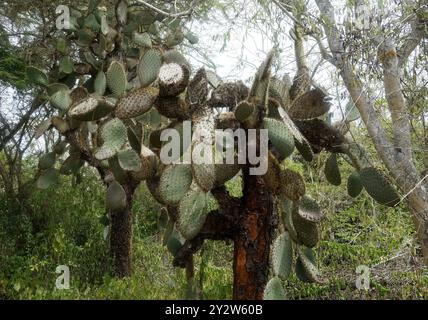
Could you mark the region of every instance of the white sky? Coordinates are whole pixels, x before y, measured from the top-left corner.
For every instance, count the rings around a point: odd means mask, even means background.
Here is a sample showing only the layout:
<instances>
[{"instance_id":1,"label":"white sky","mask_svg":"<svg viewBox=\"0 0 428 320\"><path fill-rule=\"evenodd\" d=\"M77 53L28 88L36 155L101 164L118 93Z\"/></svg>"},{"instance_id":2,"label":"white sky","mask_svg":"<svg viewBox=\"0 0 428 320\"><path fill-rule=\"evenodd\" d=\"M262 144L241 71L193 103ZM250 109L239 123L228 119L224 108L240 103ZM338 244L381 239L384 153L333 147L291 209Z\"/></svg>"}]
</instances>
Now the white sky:
<instances>
[{"instance_id":1,"label":"white sky","mask_svg":"<svg viewBox=\"0 0 428 320\"><path fill-rule=\"evenodd\" d=\"M189 27L200 37L199 46L210 51L209 57L216 66L216 72L224 80L242 80L250 85L257 68L273 46L271 39L276 31L280 45L281 55L279 61L276 61L274 73L280 78L288 73L292 81L296 70L294 51L294 44L289 32L293 26L293 21L280 12L276 6L272 6L278 18L273 29L263 20L263 16L259 14L262 10L255 0L236 0L229 14L238 9L239 15L233 19L233 26L218 11L209 13L209 20L203 23L195 23ZM305 44L308 63L312 73L315 69L314 81L325 88L333 98L334 120L341 119L341 113L338 107L344 108L348 101L350 95L342 85L335 68L322 59L318 45L310 36ZM368 7L358 12L365 14L372 20L378 17L379 8L389 13L393 12L397 5L393 0L367 0ZM344 27L344 21L352 21L352 13L347 9L345 0L332 0L339 28ZM192 64L199 67L203 66L201 56L190 50L190 59ZM314 0L308 0L308 12L317 17L319 12ZM248 25L248 21L256 20L258 24ZM224 38L227 33L229 39L224 46ZM382 94L381 89L378 94Z\"/></svg>"}]
</instances>

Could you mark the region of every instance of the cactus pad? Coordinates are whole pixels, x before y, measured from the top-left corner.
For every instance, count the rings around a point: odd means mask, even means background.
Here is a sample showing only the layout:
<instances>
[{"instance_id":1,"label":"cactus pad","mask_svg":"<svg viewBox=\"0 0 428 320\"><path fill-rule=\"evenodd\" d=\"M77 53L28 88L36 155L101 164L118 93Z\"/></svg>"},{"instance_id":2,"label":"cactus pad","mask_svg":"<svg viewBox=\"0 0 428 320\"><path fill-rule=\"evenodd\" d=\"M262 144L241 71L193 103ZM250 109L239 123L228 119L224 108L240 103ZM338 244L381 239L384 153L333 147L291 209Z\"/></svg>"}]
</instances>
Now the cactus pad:
<instances>
[{"instance_id":1,"label":"cactus pad","mask_svg":"<svg viewBox=\"0 0 428 320\"><path fill-rule=\"evenodd\" d=\"M66 91L69 90L68 86L62 83L52 83L54 84L49 84L47 87L47 94L50 96L54 95L56 92L64 90Z\"/></svg>"},{"instance_id":2,"label":"cactus pad","mask_svg":"<svg viewBox=\"0 0 428 320\"><path fill-rule=\"evenodd\" d=\"M331 104L327 100L327 94L322 90L317 88L304 94L299 97L294 101L292 106L289 111L290 116L295 119L302 120L306 120L316 118L321 116L327 113L330 109Z\"/></svg>"},{"instance_id":3,"label":"cactus pad","mask_svg":"<svg viewBox=\"0 0 428 320\"><path fill-rule=\"evenodd\" d=\"M173 256L175 256L181 248L183 246L184 242L182 238L179 233L175 230L173 230L169 236L167 241L166 245L168 249Z\"/></svg>"},{"instance_id":4,"label":"cactus pad","mask_svg":"<svg viewBox=\"0 0 428 320\"><path fill-rule=\"evenodd\" d=\"M99 160L105 160L109 159L114 156L117 152L117 150L115 150L106 146L103 146L97 150L95 154L95 158Z\"/></svg>"},{"instance_id":5,"label":"cactus pad","mask_svg":"<svg viewBox=\"0 0 428 320\"><path fill-rule=\"evenodd\" d=\"M133 171L137 172L142 169L141 168L141 161L139 155L132 149L128 149L118 152L118 159L120 166L123 170L129 171Z\"/></svg>"},{"instance_id":6,"label":"cactus pad","mask_svg":"<svg viewBox=\"0 0 428 320\"><path fill-rule=\"evenodd\" d=\"M271 118L279 120L281 120L281 117L278 110L282 107L281 106L279 102L275 99L271 98L269 98L268 103L268 117Z\"/></svg>"},{"instance_id":7,"label":"cactus pad","mask_svg":"<svg viewBox=\"0 0 428 320\"><path fill-rule=\"evenodd\" d=\"M114 106L113 104L103 98L98 98L94 96L89 96L79 102L70 109L69 114L70 117L76 120L83 121L93 121L101 119L107 115L113 110Z\"/></svg>"},{"instance_id":8,"label":"cactus pad","mask_svg":"<svg viewBox=\"0 0 428 320\"><path fill-rule=\"evenodd\" d=\"M280 121L273 119L266 118L263 122L264 128L268 130L269 139L284 159L288 157L293 153L295 145L293 135L284 123Z\"/></svg>"},{"instance_id":9,"label":"cactus pad","mask_svg":"<svg viewBox=\"0 0 428 320\"><path fill-rule=\"evenodd\" d=\"M75 153L71 153L69 157L64 161L60 169L60 173L63 175L70 175L76 172L82 166L84 162L81 158L80 153L76 152Z\"/></svg>"},{"instance_id":10,"label":"cactus pad","mask_svg":"<svg viewBox=\"0 0 428 320\"><path fill-rule=\"evenodd\" d=\"M194 77L190 82L187 89L186 100L188 103L190 112L199 116L199 113L203 113L206 110L207 106L208 93L209 93L207 76L205 69L201 68L197 72Z\"/></svg>"},{"instance_id":11,"label":"cactus pad","mask_svg":"<svg viewBox=\"0 0 428 320\"><path fill-rule=\"evenodd\" d=\"M70 91L68 90L60 90L53 94L50 98L50 102L53 107L61 111L65 111L69 108L72 103L72 100L70 96Z\"/></svg>"},{"instance_id":12,"label":"cactus pad","mask_svg":"<svg viewBox=\"0 0 428 320\"><path fill-rule=\"evenodd\" d=\"M234 111L235 117L238 121L243 122L244 122L249 119L254 112L255 108L253 104L252 104L247 101L242 101L236 106Z\"/></svg>"},{"instance_id":13,"label":"cactus pad","mask_svg":"<svg viewBox=\"0 0 428 320\"><path fill-rule=\"evenodd\" d=\"M189 69L187 70L191 71L191 69L190 65L184 56L178 51L173 49L174 50L169 50L164 53L163 58L164 63L168 64L169 63L176 63L180 65L184 65Z\"/></svg>"},{"instance_id":14,"label":"cactus pad","mask_svg":"<svg viewBox=\"0 0 428 320\"><path fill-rule=\"evenodd\" d=\"M163 199L160 195L159 188L160 182L160 178L156 176L146 180L146 184L148 189L155 200L159 203L165 205L167 205L167 203L165 203Z\"/></svg>"},{"instance_id":15,"label":"cactus pad","mask_svg":"<svg viewBox=\"0 0 428 320\"><path fill-rule=\"evenodd\" d=\"M67 121L60 117L56 116L57 117L53 117L51 120L52 125L62 134L63 134L70 130L70 127Z\"/></svg>"},{"instance_id":16,"label":"cactus pad","mask_svg":"<svg viewBox=\"0 0 428 320\"><path fill-rule=\"evenodd\" d=\"M79 86L71 91L70 96L72 100L73 105L74 105L81 101L89 96L88 89L82 86Z\"/></svg>"},{"instance_id":17,"label":"cactus pad","mask_svg":"<svg viewBox=\"0 0 428 320\"><path fill-rule=\"evenodd\" d=\"M155 102L155 106L159 113L164 116L171 119L184 118L186 118L185 102L179 97L171 97L163 98L159 97Z\"/></svg>"},{"instance_id":18,"label":"cactus pad","mask_svg":"<svg viewBox=\"0 0 428 320\"><path fill-rule=\"evenodd\" d=\"M125 209L127 205L127 200L126 193L122 186L116 181L113 181L108 188L106 196L106 205L108 209L114 212L116 211L120 211Z\"/></svg>"},{"instance_id":19,"label":"cactus pad","mask_svg":"<svg viewBox=\"0 0 428 320\"><path fill-rule=\"evenodd\" d=\"M112 149L119 150L127 140L127 133L125 125L118 119L113 119L108 122L102 127L102 137L105 145L111 147Z\"/></svg>"},{"instance_id":20,"label":"cactus pad","mask_svg":"<svg viewBox=\"0 0 428 320\"><path fill-rule=\"evenodd\" d=\"M55 154L60 155L62 155L65 151L67 146L67 142L66 141L62 141L58 143L54 146L54 150Z\"/></svg>"},{"instance_id":21,"label":"cactus pad","mask_svg":"<svg viewBox=\"0 0 428 320\"><path fill-rule=\"evenodd\" d=\"M99 160L103 160L108 159L114 156L122 147L125 143L127 139L127 130L125 126L119 119L116 118L111 120L104 125L101 130L101 136L104 143L100 149L98 149L94 156Z\"/></svg>"},{"instance_id":22,"label":"cactus pad","mask_svg":"<svg viewBox=\"0 0 428 320\"><path fill-rule=\"evenodd\" d=\"M292 219L294 227L297 233L297 237L300 243L301 243L307 247L311 248L315 246L318 242L320 238L320 231L317 224L302 217L300 213L300 209L298 205L294 205L292 212Z\"/></svg>"},{"instance_id":23,"label":"cactus pad","mask_svg":"<svg viewBox=\"0 0 428 320\"><path fill-rule=\"evenodd\" d=\"M285 169L281 174L280 191L284 196L293 201L299 201L304 195L306 191L305 184L303 179L300 174L289 169Z\"/></svg>"},{"instance_id":24,"label":"cactus pad","mask_svg":"<svg viewBox=\"0 0 428 320\"><path fill-rule=\"evenodd\" d=\"M270 97L271 97L277 101L283 106L286 106L288 102L288 93L289 89L286 83L283 81L275 77L272 77L270 82L269 93Z\"/></svg>"},{"instance_id":25,"label":"cactus pad","mask_svg":"<svg viewBox=\"0 0 428 320\"><path fill-rule=\"evenodd\" d=\"M189 240L194 238L199 232L202 228L205 222L207 216L209 212L207 207L208 203L208 194L197 188L192 188L184 197L180 202L179 207L179 211L178 228L185 239Z\"/></svg>"},{"instance_id":26,"label":"cactus pad","mask_svg":"<svg viewBox=\"0 0 428 320\"><path fill-rule=\"evenodd\" d=\"M331 154L327 161L325 165L325 169L324 170L325 176L328 182L335 186L340 186L341 182L341 175L340 170L338 166L337 158L336 154Z\"/></svg>"},{"instance_id":27,"label":"cactus pad","mask_svg":"<svg viewBox=\"0 0 428 320\"><path fill-rule=\"evenodd\" d=\"M263 299L266 300L285 300L286 298L285 292L280 279L279 277L273 277L267 284L264 293Z\"/></svg>"},{"instance_id":28,"label":"cactus pad","mask_svg":"<svg viewBox=\"0 0 428 320\"><path fill-rule=\"evenodd\" d=\"M190 166L181 164L177 164L175 165L171 165L165 168L162 173L160 178L159 191L160 196L164 199L164 202L170 205L178 204L182 198L186 195L192 183L192 174Z\"/></svg>"},{"instance_id":29,"label":"cactus pad","mask_svg":"<svg viewBox=\"0 0 428 320\"><path fill-rule=\"evenodd\" d=\"M74 66L73 62L69 56L65 56L67 57L63 57L59 62L59 68L60 72L62 72L66 74L70 74L73 72Z\"/></svg>"},{"instance_id":30,"label":"cactus pad","mask_svg":"<svg viewBox=\"0 0 428 320\"><path fill-rule=\"evenodd\" d=\"M137 44L143 47L147 48L151 48L152 46L152 41L150 35L147 33L142 33L134 32L133 35L133 41Z\"/></svg>"},{"instance_id":31,"label":"cactus pad","mask_svg":"<svg viewBox=\"0 0 428 320\"><path fill-rule=\"evenodd\" d=\"M127 80L126 73L124 67L121 63L117 61L113 61L107 71L106 77L107 85L110 90L114 95L114 96L118 98L122 96L126 89L127 84Z\"/></svg>"},{"instance_id":32,"label":"cactus pad","mask_svg":"<svg viewBox=\"0 0 428 320\"><path fill-rule=\"evenodd\" d=\"M263 179L265 182L268 189L274 194L278 194L280 193L281 181L281 169L279 161L276 158L270 151L268 154L268 169L266 173L263 177Z\"/></svg>"},{"instance_id":33,"label":"cactus pad","mask_svg":"<svg viewBox=\"0 0 428 320\"><path fill-rule=\"evenodd\" d=\"M121 119L127 119L137 117L149 111L153 105L159 93L159 89L152 87L145 88L139 88L131 92L119 100L115 113L116 116Z\"/></svg>"},{"instance_id":34,"label":"cactus pad","mask_svg":"<svg viewBox=\"0 0 428 320\"><path fill-rule=\"evenodd\" d=\"M315 200L309 196L308 197L307 195L302 198L300 202L298 214L300 215L300 217L308 221L315 223L319 223L325 218L325 214L321 209Z\"/></svg>"},{"instance_id":35,"label":"cactus pad","mask_svg":"<svg viewBox=\"0 0 428 320\"><path fill-rule=\"evenodd\" d=\"M136 179L140 181L141 181L152 178L154 174L157 167L158 158L157 157L152 150L143 145L141 145L141 151L140 155L141 163L141 170L135 173L132 173L132 176Z\"/></svg>"},{"instance_id":36,"label":"cactus pad","mask_svg":"<svg viewBox=\"0 0 428 320\"><path fill-rule=\"evenodd\" d=\"M97 75L94 81L94 87L95 91L98 95L103 96L105 93L107 85L107 81L106 76L104 72L100 71Z\"/></svg>"},{"instance_id":37,"label":"cactus pad","mask_svg":"<svg viewBox=\"0 0 428 320\"><path fill-rule=\"evenodd\" d=\"M215 186L221 186L225 184L225 183L233 178L238 174L241 169L241 167L239 164L235 163L236 164L216 164L215 167Z\"/></svg>"},{"instance_id":38,"label":"cactus pad","mask_svg":"<svg viewBox=\"0 0 428 320\"><path fill-rule=\"evenodd\" d=\"M114 179L118 182L122 184L125 184L126 182L127 176L125 171L121 166L119 162L118 156L113 156L115 157L110 157L107 162L110 170L113 175Z\"/></svg>"},{"instance_id":39,"label":"cactus pad","mask_svg":"<svg viewBox=\"0 0 428 320\"><path fill-rule=\"evenodd\" d=\"M146 87L155 81L158 77L159 73L162 63L162 55L160 51L156 49L148 49L144 54L140 60L137 71L141 86Z\"/></svg>"},{"instance_id":40,"label":"cactus pad","mask_svg":"<svg viewBox=\"0 0 428 320\"><path fill-rule=\"evenodd\" d=\"M320 279L319 272L315 264L315 255L312 249L307 248L303 248L297 245L298 257L295 267L296 275L301 281L311 283L322 283L324 282Z\"/></svg>"},{"instance_id":41,"label":"cactus pad","mask_svg":"<svg viewBox=\"0 0 428 320\"><path fill-rule=\"evenodd\" d=\"M381 172L374 168L370 167L363 169L359 172L362 184L370 196L376 201L381 204L388 206L393 207L400 202L400 198L396 191L386 178Z\"/></svg>"},{"instance_id":42,"label":"cactus pad","mask_svg":"<svg viewBox=\"0 0 428 320\"><path fill-rule=\"evenodd\" d=\"M288 232L284 232L278 236L273 245L272 252L272 265L274 274L284 280L288 278L290 274L292 266L293 259L293 255L292 242L290 236Z\"/></svg>"},{"instance_id":43,"label":"cactus pad","mask_svg":"<svg viewBox=\"0 0 428 320\"><path fill-rule=\"evenodd\" d=\"M299 140L295 139L295 144L296 148L299 152L305 161L312 162L314 157L314 153L311 146L307 140L305 139L301 140L303 141L297 141Z\"/></svg>"},{"instance_id":44,"label":"cactus pad","mask_svg":"<svg viewBox=\"0 0 428 320\"><path fill-rule=\"evenodd\" d=\"M162 66L159 71L159 75L160 97L173 97L177 96L183 92L186 88L189 82L190 75L190 71L186 66L175 63L169 63Z\"/></svg>"},{"instance_id":45,"label":"cactus pad","mask_svg":"<svg viewBox=\"0 0 428 320\"><path fill-rule=\"evenodd\" d=\"M215 168L216 168L215 164L192 164L192 166L191 166L194 179L200 188L206 192L210 191L215 185L216 179L216 172Z\"/></svg>"},{"instance_id":46,"label":"cactus pad","mask_svg":"<svg viewBox=\"0 0 428 320\"><path fill-rule=\"evenodd\" d=\"M356 171L349 176L347 184L348 195L354 198L358 197L362 191L363 187L359 173Z\"/></svg>"},{"instance_id":47,"label":"cactus pad","mask_svg":"<svg viewBox=\"0 0 428 320\"><path fill-rule=\"evenodd\" d=\"M293 222L292 212L293 208L293 202L290 200L284 197L280 197L279 200L279 208L281 211L281 218L283 223L291 238L295 243L299 244L300 242L297 236L297 232L295 229Z\"/></svg>"}]
</instances>

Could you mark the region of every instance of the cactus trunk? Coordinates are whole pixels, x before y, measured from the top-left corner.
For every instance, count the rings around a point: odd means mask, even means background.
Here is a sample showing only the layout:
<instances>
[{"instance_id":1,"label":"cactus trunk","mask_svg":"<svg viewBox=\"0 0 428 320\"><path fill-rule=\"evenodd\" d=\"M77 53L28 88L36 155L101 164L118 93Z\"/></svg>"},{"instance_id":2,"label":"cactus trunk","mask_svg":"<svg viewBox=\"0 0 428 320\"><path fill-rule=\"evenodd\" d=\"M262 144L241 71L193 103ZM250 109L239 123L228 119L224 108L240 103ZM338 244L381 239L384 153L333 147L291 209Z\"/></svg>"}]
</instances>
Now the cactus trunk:
<instances>
[{"instance_id":1,"label":"cactus trunk","mask_svg":"<svg viewBox=\"0 0 428 320\"><path fill-rule=\"evenodd\" d=\"M133 222L132 210L133 196L135 188L128 186L124 186L127 197L127 201L126 206L123 210L111 212L111 223L110 246L111 253L114 263L114 272L119 278L131 276L132 272L132 220Z\"/></svg>"},{"instance_id":2,"label":"cactus trunk","mask_svg":"<svg viewBox=\"0 0 428 320\"><path fill-rule=\"evenodd\" d=\"M244 171L244 197L245 211L240 221L241 231L237 235L234 242L234 289L233 296L234 300L262 300L264 290L268 280L270 246L271 246L275 221L273 200L261 176L250 176L248 170Z\"/></svg>"}]
</instances>

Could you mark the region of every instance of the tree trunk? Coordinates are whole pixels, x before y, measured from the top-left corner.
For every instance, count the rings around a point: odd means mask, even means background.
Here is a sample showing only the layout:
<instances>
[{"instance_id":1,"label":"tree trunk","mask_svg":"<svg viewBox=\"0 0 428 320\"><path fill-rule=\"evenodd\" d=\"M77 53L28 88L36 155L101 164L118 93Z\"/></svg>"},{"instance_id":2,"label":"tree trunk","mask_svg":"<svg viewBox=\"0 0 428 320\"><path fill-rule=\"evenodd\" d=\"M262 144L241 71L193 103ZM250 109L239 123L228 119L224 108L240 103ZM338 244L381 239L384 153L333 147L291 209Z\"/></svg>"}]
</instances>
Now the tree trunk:
<instances>
[{"instance_id":1,"label":"tree trunk","mask_svg":"<svg viewBox=\"0 0 428 320\"><path fill-rule=\"evenodd\" d=\"M409 200L408 200L410 212L415 225L417 237L421 246L421 249L425 265L428 266L428 222L427 218L428 212L428 199L426 193L423 189L419 187L414 192L409 195Z\"/></svg>"},{"instance_id":2,"label":"tree trunk","mask_svg":"<svg viewBox=\"0 0 428 320\"><path fill-rule=\"evenodd\" d=\"M270 247L272 242L273 230L275 223L272 197L266 187L262 177L249 175L248 168L244 173L244 197L243 202L245 206L243 215L240 220L240 231L237 235L234 241L234 288L233 296L234 300L259 300L263 299L263 293L268 280Z\"/></svg>"},{"instance_id":3,"label":"tree trunk","mask_svg":"<svg viewBox=\"0 0 428 320\"><path fill-rule=\"evenodd\" d=\"M132 213L133 195L136 188L124 185L127 196L127 206L123 211L111 212L111 222L110 245L111 254L114 262L114 272L119 278L131 276L132 272L132 226L133 218Z\"/></svg>"}]
</instances>

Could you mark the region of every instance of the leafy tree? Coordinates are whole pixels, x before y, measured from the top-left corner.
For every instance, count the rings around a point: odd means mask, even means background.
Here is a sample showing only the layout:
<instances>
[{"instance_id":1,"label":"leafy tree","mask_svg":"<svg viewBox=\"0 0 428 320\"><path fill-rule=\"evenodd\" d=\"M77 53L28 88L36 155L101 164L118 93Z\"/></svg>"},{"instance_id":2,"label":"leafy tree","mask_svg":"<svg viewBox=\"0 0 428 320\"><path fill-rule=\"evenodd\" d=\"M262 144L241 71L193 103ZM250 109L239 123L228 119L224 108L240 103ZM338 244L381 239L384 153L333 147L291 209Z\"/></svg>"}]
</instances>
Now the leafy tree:
<instances>
[{"instance_id":1,"label":"leafy tree","mask_svg":"<svg viewBox=\"0 0 428 320\"><path fill-rule=\"evenodd\" d=\"M316 0L316 4L320 12L319 18L309 14L306 6L302 4L300 13L307 23L301 23L307 34L314 36L320 46L323 57L337 69L359 113L379 156L403 194L402 201L406 201L415 226L426 264L428 265L428 206L427 181L418 167L414 158L414 151L412 147L411 104L406 99L402 81L406 68L415 64L411 57L417 48L426 42L427 30L427 8L425 2L402 3L394 7L402 17L409 16L404 25L401 20L389 12L369 12L365 11L361 26L346 19L343 29L337 24L334 7L330 1ZM385 94L383 104L391 115L383 120L375 105L376 100L368 89L371 82L380 83ZM285 11L299 1L277 1ZM355 1L354 12L358 18L358 9L371 4L363 1ZM323 34L326 35L329 51L324 47L324 43L320 40ZM369 30L365 29L365 24L369 24ZM371 62L376 59L376 66ZM419 146L420 142L416 140L416 145ZM323 30L317 27L321 24Z\"/></svg>"}]
</instances>

